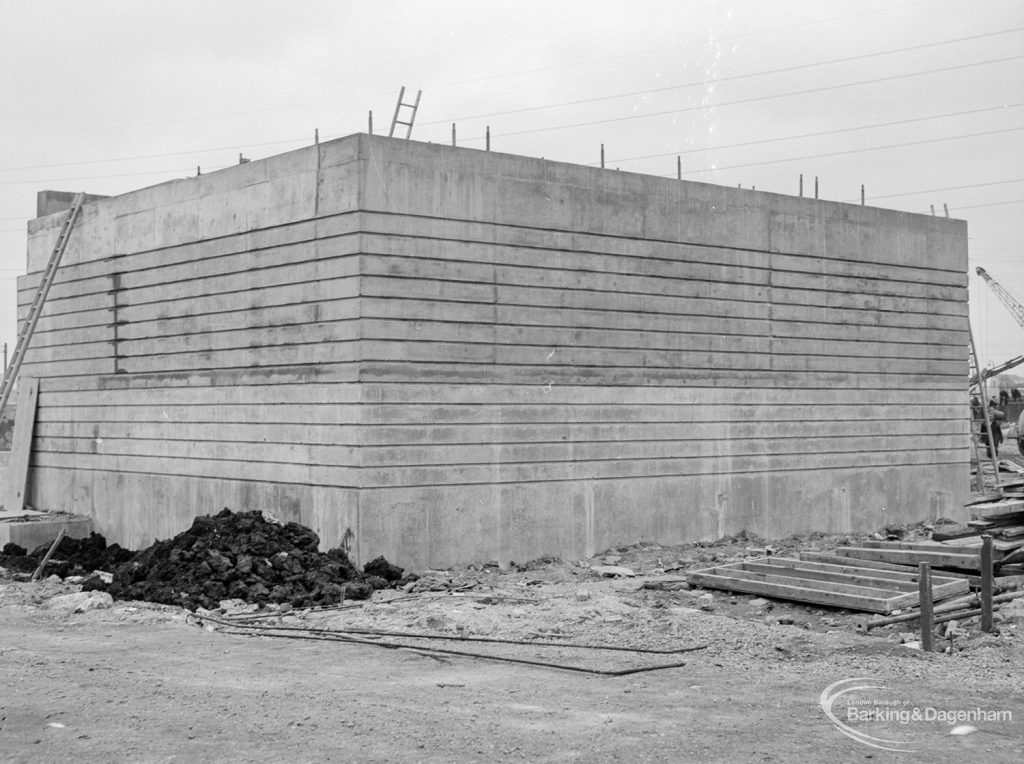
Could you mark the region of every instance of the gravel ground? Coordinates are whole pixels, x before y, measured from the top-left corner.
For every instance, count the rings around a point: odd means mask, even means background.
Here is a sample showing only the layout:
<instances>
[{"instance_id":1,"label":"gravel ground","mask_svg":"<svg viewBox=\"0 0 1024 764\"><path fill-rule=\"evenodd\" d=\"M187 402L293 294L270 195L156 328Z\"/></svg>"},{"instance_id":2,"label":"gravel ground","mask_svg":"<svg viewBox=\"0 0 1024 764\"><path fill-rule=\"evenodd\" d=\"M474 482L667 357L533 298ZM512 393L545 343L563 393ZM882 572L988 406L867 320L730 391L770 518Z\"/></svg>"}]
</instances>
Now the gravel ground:
<instances>
[{"instance_id":1,"label":"gravel ground","mask_svg":"<svg viewBox=\"0 0 1024 764\"><path fill-rule=\"evenodd\" d=\"M895 627L862 632L868 614L689 588L680 581L687 570L741 558L762 540L742 538L711 545L638 546L612 550L587 561L540 560L505 572L489 566L427 572L406 590L377 591L371 600L337 609L254 612L242 603L226 603L225 611L191 613L172 606L116 601L78 613L65 597L80 588L55 578L32 584L0 578L0 760L7 761L458 761L857 761L878 757L930 762L1019 761L1024 724L1024 618L1003 615L990 635L968 622L932 654L901 644L917 635ZM887 690L862 690L838 700L876 704L884 694L912 707L999 712L1005 717L966 724L968 735L951 735L952 723L882 719L847 723L853 734L894 741L886 752L839 729L822 710L822 693L834 683L863 677ZM815 536L775 543L780 555L800 549L827 549L850 538ZM541 646L549 642L690 651L672 655ZM280 629L373 630L356 636L365 643L314 641L314 633ZM622 677L579 673L570 667L604 671L686 664ZM565 667L556 668L429 652L430 647ZM635 576L605 577L598 566L629 567ZM236 628L242 622L271 627L258 637Z\"/></svg>"}]
</instances>

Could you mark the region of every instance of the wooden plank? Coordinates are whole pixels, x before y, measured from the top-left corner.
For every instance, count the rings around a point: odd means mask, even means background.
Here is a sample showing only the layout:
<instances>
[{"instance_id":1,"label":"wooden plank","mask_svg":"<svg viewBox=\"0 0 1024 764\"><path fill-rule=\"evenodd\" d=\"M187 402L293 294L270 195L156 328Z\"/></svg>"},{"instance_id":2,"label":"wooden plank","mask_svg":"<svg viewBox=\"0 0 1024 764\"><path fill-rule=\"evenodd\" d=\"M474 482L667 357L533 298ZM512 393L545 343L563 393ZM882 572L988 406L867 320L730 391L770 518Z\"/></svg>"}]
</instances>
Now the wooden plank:
<instances>
[{"instance_id":1,"label":"wooden plank","mask_svg":"<svg viewBox=\"0 0 1024 764\"><path fill-rule=\"evenodd\" d=\"M880 576L863 575L853 572L857 569L849 568L845 572L840 570L830 571L809 567L811 563L793 566L770 563L744 562L741 567L745 571L776 576L780 581L784 578L803 580L818 581L822 583L848 584L877 590L910 592L916 590L917 586L913 581L886 577L887 571L876 571Z\"/></svg>"},{"instance_id":2,"label":"wooden plank","mask_svg":"<svg viewBox=\"0 0 1024 764\"><path fill-rule=\"evenodd\" d=\"M1006 515L1020 513L1024 508L1024 499L1013 499L1011 500L997 501L974 504L970 506L971 511L974 516L981 519L990 520L996 519Z\"/></svg>"},{"instance_id":3,"label":"wooden plank","mask_svg":"<svg viewBox=\"0 0 1024 764\"><path fill-rule=\"evenodd\" d=\"M889 614L900 606L891 606L888 599L873 596L835 593L825 588L816 589L809 586L734 578L727 573L719 574L711 572L719 569L712 568L707 571L694 571L687 574L687 579L691 584L711 588L757 594L783 599L841 608Z\"/></svg>"},{"instance_id":4,"label":"wooden plank","mask_svg":"<svg viewBox=\"0 0 1024 764\"><path fill-rule=\"evenodd\" d=\"M866 575L880 579L912 584L917 584L917 573L902 566L885 566L879 562L877 567L861 566L849 558L837 558L844 562L823 562L807 560L802 557L798 559L771 556L767 558L759 558L753 562L760 563L765 563L780 567L797 568L810 571L819 571L826 574L839 575Z\"/></svg>"},{"instance_id":5,"label":"wooden plank","mask_svg":"<svg viewBox=\"0 0 1024 764\"><path fill-rule=\"evenodd\" d=\"M912 571L916 578L917 569L909 565L854 558L831 553L811 552L800 552L800 559L805 560L866 568L873 568L892 571ZM977 577L964 573L946 570L933 571L933 584L944 583L954 580L967 582Z\"/></svg>"},{"instance_id":6,"label":"wooden plank","mask_svg":"<svg viewBox=\"0 0 1024 764\"><path fill-rule=\"evenodd\" d=\"M839 547L833 551L839 555L853 558L915 565L920 562L925 561L937 567L945 567L968 570L978 570L980 562L979 554L960 554L945 552L934 552L922 550L878 549L866 547Z\"/></svg>"},{"instance_id":7,"label":"wooden plank","mask_svg":"<svg viewBox=\"0 0 1024 764\"><path fill-rule=\"evenodd\" d=\"M32 446L39 389L39 379L22 375L19 379L17 411L9 461L6 472L7 477L2 496L2 506L5 512L20 515L25 505L29 466Z\"/></svg>"},{"instance_id":8,"label":"wooden plank","mask_svg":"<svg viewBox=\"0 0 1024 764\"><path fill-rule=\"evenodd\" d=\"M960 546L964 553L976 553L982 545L982 536L973 536L959 540L955 543ZM1020 542L1004 540L993 540L993 547L996 553L996 557L997 561L1005 552L1013 550L1020 546Z\"/></svg>"},{"instance_id":9,"label":"wooden plank","mask_svg":"<svg viewBox=\"0 0 1024 764\"><path fill-rule=\"evenodd\" d=\"M1017 525L993 529L992 533L1006 539L1016 539L1024 537L1024 525Z\"/></svg>"},{"instance_id":10,"label":"wooden plank","mask_svg":"<svg viewBox=\"0 0 1024 764\"><path fill-rule=\"evenodd\" d=\"M960 540L955 543L934 541L908 542L868 540L859 542L860 547L880 549L888 549L933 552L946 552L970 555L976 552L971 543L965 540ZM981 543L979 536L978 545Z\"/></svg>"}]
</instances>

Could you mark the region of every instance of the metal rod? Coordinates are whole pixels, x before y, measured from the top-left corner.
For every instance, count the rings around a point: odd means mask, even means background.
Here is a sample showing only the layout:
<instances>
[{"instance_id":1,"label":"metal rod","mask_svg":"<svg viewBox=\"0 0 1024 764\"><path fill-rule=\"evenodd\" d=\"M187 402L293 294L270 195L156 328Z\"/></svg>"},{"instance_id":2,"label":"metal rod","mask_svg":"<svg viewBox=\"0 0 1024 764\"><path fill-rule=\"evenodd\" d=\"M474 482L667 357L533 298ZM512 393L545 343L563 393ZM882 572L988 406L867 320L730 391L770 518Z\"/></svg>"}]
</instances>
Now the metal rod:
<instances>
[{"instance_id":1,"label":"metal rod","mask_svg":"<svg viewBox=\"0 0 1024 764\"><path fill-rule=\"evenodd\" d=\"M819 197L819 181L818 176L815 176L815 194L814 198L817 200Z\"/></svg>"},{"instance_id":2,"label":"metal rod","mask_svg":"<svg viewBox=\"0 0 1024 764\"><path fill-rule=\"evenodd\" d=\"M799 176L799 195L802 199L803 195L803 176L802 172Z\"/></svg>"},{"instance_id":3,"label":"metal rod","mask_svg":"<svg viewBox=\"0 0 1024 764\"><path fill-rule=\"evenodd\" d=\"M680 155L677 155L677 180L681 180L682 176L681 157Z\"/></svg>"},{"instance_id":4,"label":"metal rod","mask_svg":"<svg viewBox=\"0 0 1024 764\"><path fill-rule=\"evenodd\" d=\"M980 559L981 574L980 599L982 612L981 617L981 630L987 633L992 631L993 623L992 601L993 597L993 549L992 536L985 533L982 537L982 543Z\"/></svg>"},{"instance_id":5,"label":"metal rod","mask_svg":"<svg viewBox=\"0 0 1024 764\"><path fill-rule=\"evenodd\" d=\"M865 206L865 188L864 184L861 184L861 206Z\"/></svg>"},{"instance_id":6,"label":"metal rod","mask_svg":"<svg viewBox=\"0 0 1024 764\"><path fill-rule=\"evenodd\" d=\"M920 629L921 633L921 646L923 651L931 652L933 648L932 640L934 628L933 599L930 562L920 562L919 568Z\"/></svg>"},{"instance_id":7,"label":"metal rod","mask_svg":"<svg viewBox=\"0 0 1024 764\"><path fill-rule=\"evenodd\" d=\"M324 629L314 627L249 624L208 616L200 616L205 620L228 626L249 629L267 629L280 631L301 632L325 635L340 636L351 634L419 639L429 639L451 641L493 643L549 647L574 648L652 654L677 654L702 649L706 646L671 649L636 648L617 645L597 645L588 643L558 642L544 642L488 637L436 634L429 633L381 630L358 628Z\"/></svg>"},{"instance_id":8,"label":"metal rod","mask_svg":"<svg viewBox=\"0 0 1024 764\"><path fill-rule=\"evenodd\" d=\"M373 111L369 109L368 120L368 134L373 136Z\"/></svg>"},{"instance_id":9,"label":"metal rod","mask_svg":"<svg viewBox=\"0 0 1024 764\"><path fill-rule=\"evenodd\" d=\"M315 145L319 145L319 133L318 128L314 128L314 141Z\"/></svg>"},{"instance_id":10,"label":"metal rod","mask_svg":"<svg viewBox=\"0 0 1024 764\"><path fill-rule=\"evenodd\" d=\"M456 124L452 122L452 129L451 127L452 136L451 140L453 148L455 145L456 147Z\"/></svg>"},{"instance_id":11,"label":"metal rod","mask_svg":"<svg viewBox=\"0 0 1024 764\"><path fill-rule=\"evenodd\" d=\"M634 648L617 645L613 646L584 643L560 642L545 642L530 640L519 640L500 638L435 634L416 632L389 631L355 628L345 628L336 631L343 633L351 633L365 635L455 641L492 643L551 647L574 648L593 650L601 650L653 654L675 654L692 651L697 648L690 647L671 650L665 649ZM328 630L306 629L310 631L326 631Z\"/></svg>"},{"instance_id":12,"label":"metal rod","mask_svg":"<svg viewBox=\"0 0 1024 764\"><path fill-rule=\"evenodd\" d=\"M491 135L490 134L490 127L486 125L485 140L485 151L491 151L490 139Z\"/></svg>"},{"instance_id":13,"label":"metal rod","mask_svg":"<svg viewBox=\"0 0 1024 764\"><path fill-rule=\"evenodd\" d=\"M261 629L245 633L258 636L297 639L308 639L322 641L334 641L351 643L388 649L405 649L420 653L434 653L525 665L535 666L605 676L622 676L665 669L685 667L685 662L618 670L596 669L549 662L499 656L433 647L426 647L397 643L384 643L362 640L342 635L333 636L308 634L288 634L274 633L269 629ZM692 648L692 650L705 649L707 644Z\"/></svg>"},{"instance_id":14,"label":"metal rod","mask_svg":"<svg viewBox=\"0 0 1024 764\"><path fill-rule=\"evenodd\" d=\"M605 166L605 148L602 142L600 149L600 167L603 169Z\"/></svg>"}]
</instances>

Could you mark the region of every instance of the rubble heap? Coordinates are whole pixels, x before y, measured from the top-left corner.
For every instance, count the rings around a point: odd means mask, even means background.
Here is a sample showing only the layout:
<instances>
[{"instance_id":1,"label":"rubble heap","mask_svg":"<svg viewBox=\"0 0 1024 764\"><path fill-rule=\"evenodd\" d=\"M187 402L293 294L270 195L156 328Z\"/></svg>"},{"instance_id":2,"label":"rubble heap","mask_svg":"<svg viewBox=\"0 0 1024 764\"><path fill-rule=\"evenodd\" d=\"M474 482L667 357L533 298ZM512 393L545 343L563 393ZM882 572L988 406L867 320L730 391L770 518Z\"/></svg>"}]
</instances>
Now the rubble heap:
<instances>
[{"instance_id":1,"label":"rubble heap","mask_svg":"<svg viewBox=\"0 0 1024 764\"><path fill-rule=\"evenodd\" d=\"M336 548L323 553L318 551L319 538L313 530L294 522L279 524L268 522L259 511L234 513L226 508L215 516L197 517L190 528L171 539L159 541L113 569L113 582L107 583L97 576L86 581L83 589L107 590L115 599L148 601L187 607L214 609L224 599L236 599L251 603L288 603L295 607L334 605L346 599L366 599L374 589L384 588L403 580L403 570L381 558L366 565L366 572L360 573L352 564L344 550ZM386 577L371 574L375 571L386 573Z\"/></svg>"}]
</instances>

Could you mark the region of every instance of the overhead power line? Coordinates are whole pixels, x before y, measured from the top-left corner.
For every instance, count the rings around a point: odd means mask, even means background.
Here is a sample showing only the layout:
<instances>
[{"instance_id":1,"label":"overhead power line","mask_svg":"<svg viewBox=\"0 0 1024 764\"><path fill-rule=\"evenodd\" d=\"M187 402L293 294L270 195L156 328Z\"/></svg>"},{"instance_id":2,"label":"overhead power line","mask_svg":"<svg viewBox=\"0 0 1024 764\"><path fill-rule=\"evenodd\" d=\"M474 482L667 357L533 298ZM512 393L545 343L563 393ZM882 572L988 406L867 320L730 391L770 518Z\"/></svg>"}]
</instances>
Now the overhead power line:
<instances>
[{"instance_id":1,"label":"overhead power line","mask_svg":"<svg viewBox=\"0 0 1024 764\"><path fill-rule=\"evenodd\" d=\"M906 52L925 49L967 41L1024 31L1024 26L1010 29L899 48L872 53L827 60L750 73L722 77L716 76L711 79L714 84L795 71L840 63L846 63ZM421 125L426 126L499 116L505 116L567 106L573 106L669 91L693 87L705 87L710 81L706 79L655 88L544 105L507 110L441 120L422 122Z\"/></svg>"},{"instance_id":2,"label":"overhead power line","mask_svg":"<svg viewBox=\"0 0 1024 764\"><path fill-rule=\"evenodd\" d=\"M1008 200L1004 201L981 204L963 206L959 206L954 209L958 210L977 209L982 208L1024 203L1024 199L1017 199L1015 200Z\"/></svg>"},{"instance_id":3,"label":"overhead power line","mask_svg":"<svg viewBox=\"0 0 1024 764\"><path fill-rule=\"evenodd\" d=\"M497 135L507 137L621 122L683 113L763 101L786 97L825 92L857 86L882 83L911 78L1024 59L1024 55L1006 57L903 74L837 84L716 103L703 104L644 114L635 114L619 117L507 132L496 133L492 130L492 136ZM483 138L472 138L474 142Z\"/></svg>"},{"instance_id":4,"label":"overhead power line","mask_svg":"<svg viewBox=\"0 0 1024 764\"><path fill-rule=\"evenodd\" d=\"M894 126L1024 107L1024 102L975 109L879 123L875 123L823 131L700 148L679 150L639 156L609 159L608 162L626 162L743 147L768 143L852 132L860 130ZM264 142L207 148L199 148L170 152L49 164L0 168L0 172L57 168L186 156L192 157L208 153L304 143L304 137ZM323 136L324 140L333 136Z\"/></svg>"},{"instance_id":5,"label":"overhead power line","mask_svg":"<svg viewBox=\"0 0 1024 764\"><path fill-rule=\"evenodd\" d=\"M722 150L776 142L852 132L861 130L893 126L953 117L964 116L993 111L997 111L1024 106L1024 102L983 108L880 123L876 123L809 133L804 133L737 143L674 151L631 157L608 159L608 163L634 161L680 155ZM588 163L593 166L599 163Z\"/></svg>"},{"instance_id":6,"label":"overhead power line","mask_svg":"<svg viewBox=\"0 0 1024 764\"><path fill-rule=\"evenodd\" d=\"M679 43L669 46L630 53L583 60L567 64L515 71L504 71L496 75L426 85L424 89L453 87L573 67L667 51L676 51L683 47L701 47L733 40L756 36L885 13L923 5L934 5L934 0L917 0L917 1L870 11L824 18L793 24L731 35L717 36L713 39ZM13 140L110 131L128 128L134 129L235 116L239 116L341 103L393 95L392 90L354 96L227 112L214 112L173 119L123 125L117 125L79 130L7 135L0 135L0 140Z\"/></svg>"},{"instance_id":7,"label":"overhead power line","mask_svg":"<svg viewBox=\"0 0 1024 764\"><path fill-rule=\"evenodd\" d=\"M1024 178L1013 179L972 184L929 189L916 191L881 195L872 195L868 198L872 200L877 200L911 196L919 195L927 193L934 193L969 189L1024 182ZM848 199L843 201L851 203L859 201L859 199Z\"/></svg>"},{"instance_id":8,"label":"overhead power line","mask_svg":"<svg viewBox=\"0 0 1024 764\"><path fill-rule=\"evenodd\" d=\"M814 159L860 153L872 151L906 147L995 135L1024 130L1024 126L937 138L920 140L876 146L779 159L775 159L695 170L685 171L683 175L692 175L705 172L726 170Z\"/></svg>"}]
</instances>

